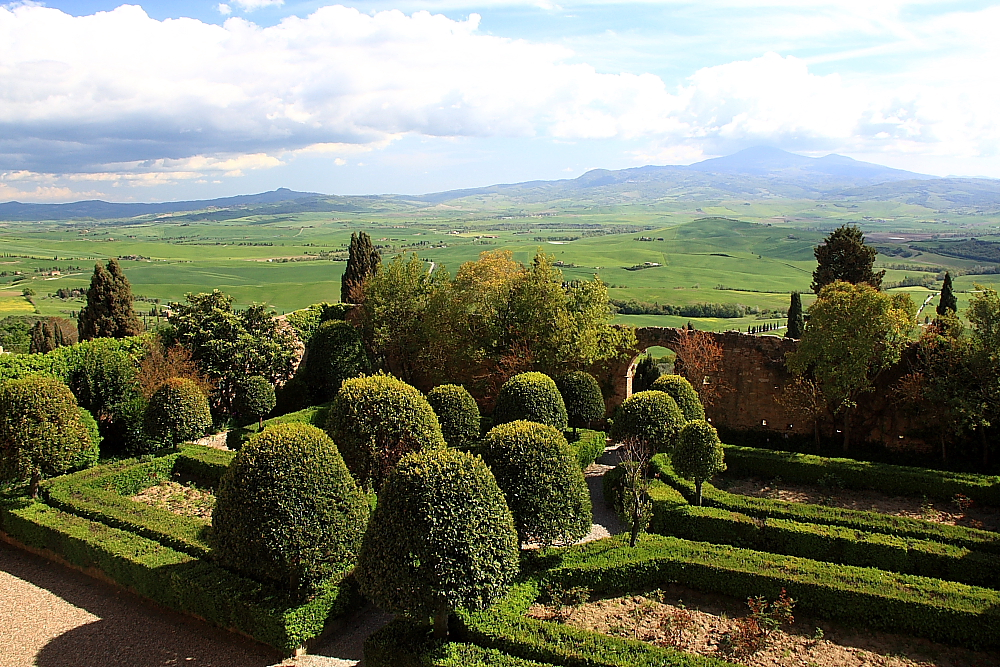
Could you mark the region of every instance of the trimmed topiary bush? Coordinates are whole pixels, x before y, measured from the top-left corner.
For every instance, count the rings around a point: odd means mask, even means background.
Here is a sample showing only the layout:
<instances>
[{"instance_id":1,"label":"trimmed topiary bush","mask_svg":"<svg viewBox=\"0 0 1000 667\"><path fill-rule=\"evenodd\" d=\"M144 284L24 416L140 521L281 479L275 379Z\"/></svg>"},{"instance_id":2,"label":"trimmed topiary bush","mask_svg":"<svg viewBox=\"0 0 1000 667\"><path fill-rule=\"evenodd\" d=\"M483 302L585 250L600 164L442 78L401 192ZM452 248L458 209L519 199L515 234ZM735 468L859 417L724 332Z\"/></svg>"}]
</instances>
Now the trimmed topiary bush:
<instances>
[{"instance_id":1,"label":"trimmed topiary bush","mask_svg":"<svg viewBox=\"0 0 1000 667\"><path fill-rule=\"evenodd\" d=\"M388 473L403 454L424 449L444 448L445 444L439 420L424 396L416 389L395 377L381 374L373 376L349 379L344 382L331 404L326 430L336 443L349 469L360 484L378 489Z\"/></svg>"},{"instance_id":2,"label":"trimmed topiary bush","mask_svg":"<svg viewBox=\"0 0 1000 667\"><path fill-rule=\"evenodd\" d=\"M493 423L497 425L519 420L530 421L549 425L561 431L569 427L566 407L555 383L549 376L539 372L528 372L513 376L501 387L493 413Z\"/></svg>"},{"instance_id":3,"label":"trimmed topiary bush","mask_svg":"<svg viewBox=\"0 0 1000 667\"><path fill-rule=\"evenodd\" d=\"M83 469L91 467L98 462L100 455L100 447L102 440L98 424L90 412L81 407L78 410L81 422L84 426L90 440L90 446L82 452L74 464L72 469Z\"/></svg>"},{"instance_id":4,"label":"trimmed topiary bush","mask_svg":"<svg viewBox=\"0 0 1000 667\"><path fill-rule=\"evenodd\" d=\"M668 452L675 443L678 433L685 422L682 412L672 397L661 391L649 390L634 394L624 401L616 411L609 436L617 443L632 438L647 442L657 452Z\"/></svg>"},{"instance_id":5,"label":"trimmed topiary bush","mask_svg":"<svg viewBox=\"0 0 1000 667\"><path fill-rule=\"evenodd\" d=\"M274 386L264 376L252 376L238 388L235 405L237 413L245 420L258 420L260 428L263 428L263 420L276 406L276 396Z\"/></svg>"},{"instance_id":6,"label":"trimmed topiary bush","mask_svg":"<svg viewBox=\"0 0 1000 667\"><path fill-rule=\"evenodd\" d=\"M211 427L212 421L207 398L192 380L183 378L171 378L164 382L151 398L145 412L144 427L146 434L153 440L160 443L173 446L201 436Z\"/></svg>"},{"instance_id":7,"label":"trimmed topiary bush","mask_svg":"<svg viewBox=\"0 0 1000 667\"><path fill-rule=\"evenodd\" d=\"M212 520L215 554L220 564L258 580L275 583L291 592L305 596L315 591L325 578L354 565L369 515L369 506L365 496L349 473L334 443L322 430L306 424L288 423L271 427L251 438L237 454L220 481Z\"/></svg>"},{"instance_id":8,"label":"trimmed topiary bush","mask_svg":"<svg viewBox=\"0 0 1000 667\"><path fill-rule=\"evenodd\" d=\"M450 384L434 387L427 395L427 399L439 420L446 443L451 447L464 448L473 444L479 439L481 414L477 402L463 386Z\"/></svg>"},{"instance_id":9,"label":"trimmed topiary bush","mask_svg":"<svg viewBox=\"0 0 1000 667\"><path fill-rule=\"evenodd\" d=\"M517 537L512 516L493 475L480 458L457 450L445 449L418 452L404 457L386 480L362 544L356 572L363 594L385 611L417 617L435 617L436 635L446 635L448 614L455 609L481 610L501 597L512 583L518 569Z\"/></svg>"},{"instance_id":10,"label":"trimmed topiary bush","mask_svg":"<svg viewBox=\"0 0 1000 667\"><path fill-rule=\"evenodd\" d=\"M680 375L670 374L661 376L652 383L651 389L665 392L673 398L687 421L700 420L705 420L705 410L696 391L687 379Z\"/></svg>"},{"instance_id":11,"label":"trimmed topiary bush","mask_svg":"<svg viewBox=\"0 0 1000 667\"><path fill-rule=\"evenodd\" d=\"M39 483L42 477L66 473L93 449L93 442L83 421L76 400L68 387L57 379L40 376L29 376L25 378L0 383L0 478L14 482L29 481L29 493L36 498Z\"/></svg>"},{"instance_id":12,"label":"trimmed topiary bush","mask_svg":"<svg viewBox=\"0 0 1000 667\"><path fill-rule=\"evenodd\" d=\"M696 486L697 504L702 506L702 484L715 474L725 470L724 450L715 428L705 420L696 420L688 423L681 429L677 444L670 456L673 469L680 476L694 481Z\"/></svg>"},{"instance_id":13,"label":"trimmed topiary bush","mask_svg":"<svg viewBox=\"0 0 1000 667\"><path fill-rule=\"evenodd\" d=\"M605 416L606 407L599 383L591 374L581 371L576 371L561 376L556 379L556 385L563 399L567 413L569 426L573 428L574 432L579 428L589 428L591 422L601 419Z\"/></svg>"},{"instance_id":14,"label":"trimmed topiary bush","mask_svg":"<svg viewBox=\"0 0 1000 667\"><path fill-rule=\"evenodd\" d=\"M370 371L370 364L360 335L355 327L345 321L329 320L320 324L310 339L305 360L304 377L314 400L318 402L328 401L340 388L344 380L357 377Z\"/></svg>"},{"instance_id":15,"label":"trimmed topiary bush","mask_svg":"<svg viewBox=\"0 0 1000 667\"><path fill-rule=\"evenodd\" d=\"M550 426L528 421L516 421L494 427L484 438L481 447L481 455L493 473L513 514L518 537L521 543L535 543L548 546L556 542L571 543L590 533L593 517L588 486L574 454L562 433Z\"/></svg>"}]
</instances>

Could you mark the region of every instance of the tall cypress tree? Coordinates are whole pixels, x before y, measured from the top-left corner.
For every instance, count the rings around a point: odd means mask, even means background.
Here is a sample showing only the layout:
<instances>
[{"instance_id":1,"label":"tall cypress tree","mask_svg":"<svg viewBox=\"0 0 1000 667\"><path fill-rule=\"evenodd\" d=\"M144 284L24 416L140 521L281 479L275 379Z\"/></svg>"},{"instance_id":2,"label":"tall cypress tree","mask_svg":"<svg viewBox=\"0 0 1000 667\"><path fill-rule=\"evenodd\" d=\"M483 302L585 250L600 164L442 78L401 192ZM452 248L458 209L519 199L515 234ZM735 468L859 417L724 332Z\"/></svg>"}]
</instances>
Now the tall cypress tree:
<instances>
[{"instance_id":1,"label":"tall cypress tree","mask_svg":"<svg viewBox=\"0 0 1000 667\"><path fill-rule=\"evenodd\" d=\"M949 272L946 272L944 279L939 302L936 311L939 316L945 316L950 309L952 314L957 313L957 298L954 292L952 279Z\"/></svg>"},{"instance_id":2,"label":"tall cypress tree","mask_svg":"<svg viewBox=\"0 0 1000 667\"><path fill-rule=\"evenodd\" d=\"M796 339L800 339L804 328L804 318L802 306L801 295L798 291L792 291L790 303L787 315L787 328L785 337Z\"/></svg>"},{"instance_id":3,"label":"tall cypress tree","mask_svg":"<svg viewBox=\"0 0 1000 667\"><path fill-rule=\"evenodd\" d=\"M29 349L29 353L47 353L66 344L62 330L56 323L45 320L38 320L30 331L31 338Z\"/></svg>"},{"instance_id":4,"label":"tall cypress tree","mask_svg":"<svg viewBox=\"0 0 1000 667\"><path fill-rule=\"evenodd\" d=\"M122 338L139 334L143 328L133 309L133 298L130 284L116 259L110 259L106 268L97 262L87 296L87 304L80 312L78 322L80 340L88 340L100 337Z\"/></svg>"},{"instance_id":5,"label":"tall cypress tree","mask_svg":"<svg viewBox=\"0 0 1000 667\"><path fill-rule=\"evenodd\" d=\"M828 236L823 243L815 248L814 252L818 265L813 274L812 290L818 294L822 287L839 280L855 284L866 283L880 291L885 270L877 272L873 271L874 260L878 250L866 245L862 230L858 227L843 225Z\"/></svg>"},{"instance_id":6,"label":"tall cypress tree","mask_svg":"<svg viewBox=\"0 0 1000 667\"><path fill-rule=\"evenodd\" d=\"M347 303L356 303L360 300L362 287L366 279L375 274L381 262L381 256L372 243L369 235L363 231L358 233L352 233L349 249L349 257L342 279L341 301Z\"/></svg>"}]
</instances>

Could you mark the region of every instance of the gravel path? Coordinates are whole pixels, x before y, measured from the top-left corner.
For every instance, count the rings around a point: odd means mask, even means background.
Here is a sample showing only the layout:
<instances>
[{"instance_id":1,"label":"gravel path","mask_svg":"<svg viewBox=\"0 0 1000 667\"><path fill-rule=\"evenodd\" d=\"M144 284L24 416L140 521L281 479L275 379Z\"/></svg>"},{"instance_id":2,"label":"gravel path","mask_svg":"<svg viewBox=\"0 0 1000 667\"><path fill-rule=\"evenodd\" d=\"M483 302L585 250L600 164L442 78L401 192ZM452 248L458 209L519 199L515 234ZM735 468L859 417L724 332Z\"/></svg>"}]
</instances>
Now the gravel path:
<instances>
[{"instance_id":1,"label":"gravel path","mask_svg":"<svg viewBox=\"0 0 1000 667\"><path fill-rule=\"evenodd\" d=\"M622 532L623 528L618 517L611 507L606 503L603 492L603 477L606 472L614 468L619 462L620 458L616 447L608 447L603 455L599 458L585 470L585 474L591 497L593 513L593 524L590 533L578 543L583 543L605 538Z\"/></svg>"}]
</instances>

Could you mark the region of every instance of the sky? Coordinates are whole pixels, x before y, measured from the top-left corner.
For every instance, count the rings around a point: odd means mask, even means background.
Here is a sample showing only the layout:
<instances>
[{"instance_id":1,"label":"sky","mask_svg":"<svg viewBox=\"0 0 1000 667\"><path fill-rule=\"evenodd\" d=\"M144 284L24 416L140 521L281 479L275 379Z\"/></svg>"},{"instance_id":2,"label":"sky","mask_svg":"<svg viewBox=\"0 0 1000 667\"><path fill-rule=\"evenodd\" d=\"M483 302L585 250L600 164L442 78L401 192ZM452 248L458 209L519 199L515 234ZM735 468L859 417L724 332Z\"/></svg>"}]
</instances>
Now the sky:
<instances>
[{"instance_id":1,"label":"sky","mask_svg":"<svg viewBox=\"0 0 1000 667\"><path fill-rule=\"evenodd\" d=\"M877 0L772 0L763 3L740 0L357 0L340 6L319 0L149 0L128 4L99 0L0 3L0 201L157 201L210 198L285 188L331 194L421 193L535 179L575 178L590 169L690 163L765 144L812 157L833 153L927 174L1000 178L1000 2Z\"/></svg>"}]
</instances>

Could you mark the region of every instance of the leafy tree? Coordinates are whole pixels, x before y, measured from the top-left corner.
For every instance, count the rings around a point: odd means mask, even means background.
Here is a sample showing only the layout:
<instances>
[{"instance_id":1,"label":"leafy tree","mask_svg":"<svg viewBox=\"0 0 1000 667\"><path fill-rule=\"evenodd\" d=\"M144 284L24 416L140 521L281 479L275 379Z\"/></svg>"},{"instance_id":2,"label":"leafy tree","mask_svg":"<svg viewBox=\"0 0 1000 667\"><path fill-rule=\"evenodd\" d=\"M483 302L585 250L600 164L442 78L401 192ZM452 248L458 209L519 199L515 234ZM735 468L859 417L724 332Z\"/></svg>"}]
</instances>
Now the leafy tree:
<instances>
[{"instance_id":1,"label":"leafy tree","mask_svg":"<svg viewBox=\"0 0 1000 667\"><path fill-rule=\"evenodd\" d=\"M307 346L307 355L305 361L304 376L316 403L327 402L339 389L344 380L362 375L370 371L370 364L360 335L355 327L345 321L331 320L322 323L313 334Z\"/></svg>"},{"instance_id":2,"label":"leafy tree","mask_svg":"<svg viewBox=\"0 0 1000 667\"><path fill-rule=\"evenodd\" d=\"M363 594L385 611L417 617L434 617L435 637L447 636L448 617L453 610L463 608L473 611L484 609L503 596L513 581L518 569L518 543L513 518L493 475L480 458L451 448L410 454L402 459L386 481L362 543L356 572Z\"/></svg>"},{"instance_id":3,"label":"leafy tree","mask_svg":"<svg viewBox=\"0 0 1000 667\"><path fill-rule=\"evenodd\" d=\"M801 295L798 291L793 291L791 295L790 303L787 315L787 329L784 337L796 339L800 339L805 326Z\"/></svg>"},{"instance_id":4,"label":"leafy tree","mask_svg":"<svg viewBox=\"0 0 1000 667\"><path fill-rule=\"evenodd\" d=\"M494 427L484 438L480 450L483 459L491 469L513 515L519 541L523 544L532 542L548 546L558 541L565 544L576 541L589 533L593 518L588 486L574 454L562 433L551 426L527 421L515 421Z\"/></svg>"},{"instance_id":5,"label":"leafy tree","mask_svg":"<svg viewBox=\"0 0 1000 667\"><path fill-rule=\"evenodd\" d=\"M294 593L305 596L316 591L324 580L354 565L369 515L368 501L349 473L333 441L317 427L299 423L288 423L269 427L249 440L240 450L220 480L213 516L214 552L221 564L259 580L270 581Z\"/></svg>"},{"instance_id":6,"label":"leafy tree","mask_svg":"<svg viewBox=\"0 0 1000 667\"><path fill-rule=\"evenodd\" d=\"M138 381L135 356L116 340L108 339L96 339L85 344L71 348L77 355L68 373L67 382L81 406L90 411L99 424L106 442L105 446L116 454L133 455L143 453L146 447L142 430L146 401L141 394L141 387Z\"/></svg>"},{"instance_id":7,"label":"leafy tree","mask_svg":"<svg viewBox=\"0 0 1000 667\"><path fill-rule=\"evenodd\" d=\"M942 286L939 302L936 311L939 316L943 316L947 315L949 311L953 314L957 313L957 298L953 289L953 283L950 272L946 272Z\"/></svg>"},{"instance_id":8,"label":"leafy tree","mask_svg":"<svg viewBox=\"0 0 1000 667\"><path fill-rule=\"evenodd\" d=\"M688 380L682 376L674 374L667 374L659 377L652 385L651 389L665 392L673 398L687 421L705 419L705 411L697 393Z\"/></svg>"},{"instance_id":9,"label":"leafy tree","mask_svg":"<svg viewBox=\"0 0 1000 667\"><path fill-rule=\"evenodd\" d=\"M659 452L668 452L674 445L678 434L685 421L683 414L677 404L671 396L662 391L648 390L628 397L616 410L610 431L610 437L617 442L635 439L647 443L652 450Z\"/></svg>"},{"instance_id":10,"label":"leafy tree","mask_svg":"<svg viewBox=\"0 0 1000 667\"><path fill-rule=\"evenodd\" d=\"M30 497L37 497L39 483L42 477L66 473L93 448L93 442L83 421L76 400L67 386L54 378L35 375L0 383L0 478L17 482L28 481Z\"/></svg>"},{"instance_id":11,"label":"leafy tree","mask_svg":"<svg viewBox=\"0 0 1000 667\"><path fill-rule=\"evenodd\" d=\"M908 294L891 295L879 292L868 284L854 285L840 280L824 287L809 311L810 317L797 350L786 356L789 370L798 375L812 374L831 403L833 412L843 414L844 452L849 450L851 438L851 419L859 397L873 389L875 378L884 370L898 361L912 329L915 309Z\"/></svg>"},{"instance_id":12,"label":"leafy tree","mask_svg":"<svg viewBox=\"0 0 1000 667\"><path fill-rule=\"evenodd\" d=\"M164 337L166 344L178 343L191 351L192 358L200 368L217 386L212 396L214 407L224 414L232 414L235 397L240 384L245 378L255 375L263 376L274 385L281 384L292 376L297 342L294 332L280 322L262 305L253 305L240 312L233 311L233 298L215 289L211 294L187 294L185 304L170 304L173 312L169 319L170 328Z\"/></svg>"},{"instance_id":13,"label":"leafy tree","mask_svg":"<svg viewBox=\"0 0 1000 667\"><path fill-rule=\"evenodd\" d=\"M652 388L653 384L661 374L660 370L653 357L649 354L642 355L636 365L632 380L632 389L633 393L648 390Z\"/></svg>"},{"instance_id":14,"label":"leafy tree","mask_svg":"<svg viewBox=\"0 0 1000 667\"><path fill-rule=\"evenodd\" d=\"M172 378L163 383L150 399L145 415L144 427L148 436L155 441L173 446L201 436L211 427L212 422L207 399L195 383L190 380L179 378Z\"/></svg>"},{"instance_id":15,"label":"leafy tree","mask_svg":"<svg viewBox=\"0 0 1000 667\"><path fill-rule=\"evenodd\" d=\"M336 443L349 469L361 484L378 490L388 474L402 456L413 451L444 448L445 444L439 420L424 396L413 387L392 376L379 374L374 376L349 379L344 382L331 404L326 430Z\"/></svg>"},{"instance_id":16,"label":"leafy tree","mask_svg":"<svg viewBox=\"0 0 1000 667\"><path fill-rule=\"evenodd\" d=\"M702 506L702 484L715 474L726 470L723 446L714 427L705 420L695 420L685 424L680 433L677 445L671 455L671 464L679 476L696 481L697 505Z\"/></svg>"},{"instance_id":17,"label":"leafy tree","mask_svg":"<svg viewBox=\"0 0 1000 667\"><path fill-rule=\"evenodd\" d=\"M109 259L106 268L97 262L87 295L87 305L79 312L78 323L80 340L88 340L101 337L122 338L139 334L142 330L142 325L133 309L133 298L130 284L116 259Z\"/></svg>"},{"instance_id":18,"label":"leafy tree","mask_svg":"<svg viewBox=\"0 0 1000 667\"><path fill-rule=\"evenodd\" d=\"M971 403L979 407L971 424L980 433L984 465L988 459L989 445L986 435L986 428L997 423L1000 410L1000 298L996 290L975 283L974 290L966 315L971 327L971 373L975 380L967 385L967 390L971 392Z\"/></svg>"},{"instance_id":19,"label":"leafy tree","mask_svg":"<svg viewBox=\"0 0 1000 667\"><path fill-rule=\"evenodd\" d=\"M711 406L725 392L731 390L723 378L723 348L711 333L687 327L680 330L678 339L674 346L676 354L675 368L676 372L686 378L696 391L703 406Z\"/></svg>"},{"instance_id":20,"label":"leafy tree","mask_svg":"<svg viewBox=\"0 0 1000 667\"><path fill-rule=\"evenodd\" d=\"M236 399L236 411L244 419L257 419L259 423L259 428L263 430L263 418L275 408L276 401L275 388L267 379L261 376L251 376L239 388Z\"/></svg>"},{"instance_id":21,"label":"leafy tree","mask_svg":"<svg viewBox=\"0 0 1000 667\"><path fill-rule=\"evenodd\" d=\"M364 284L366 280L375 275L381 263L381 255L372 243L370 236L366 232L352 233L348 251L349 253L348 261L342 278L341 301L345 303L359 303L364 294Z\"/></svg>"},{"instance_id":22,"label":"leafy tree","mask_svg":"<svg viewBox=\"0 0 1000 667\"><path fill-rule=\"evenodd\" d=\"M176 377L191 379L207 397L212 395L216 385L204 375L193 358L191 351L176 343L166 347L161 336L155 336L145 342L146 352L140 361L138 379L142 396L148 400L165 380Z\"/></svg>"},{"instance_id":23,"label":"leafy tree","mask_svg":"<svg viewBox=\"0 0 1000 667\"><path fill-rule=\"evenodd\" d=\"M859 227L844 225L830 234L821 245L816 247L814 253L818 264L813 274L813 282L811 288L818 295L822 288L837 281L843 281L853 284L867 284L877 290L881 289L882 282L886 270L875 272L872 267L878 250L865 244L864 234Z\"/></svg>"},{"instance_id":24,"label":"leafy tree","mask_svg":"<svg viewBox=\"0 0 1000 667\"><path fill-rule=\"evenodd\" d=\"M574 435L578 428L588 428L592 422L604 418L606 411L606 407L599 383L594 376L583 371L575 371L556 378L556 385L562 397L567 411L568 423L574 430Z\"/></svg>"},{"instance_id":25,"label":"leafy tree","mask_svg":"<svg viewBox=\"0 0 1000 667\"><path fill-rule=\"evenodd\" d=\"M441 423L443 437L450 447L463 448L472 445L479 439L481 414L478 405L469 392L459 385L446 384L437 386L427 394L427 399Z\"/></svg>"},{"instance_id":26,"label":"leafy tree","mask_svg":"<svg viewBox=\"0 0 1000 667\"><path fill-rule=\"evenodd\" d=\"M801 376L796 376L785 386L777 400L796 420L800 419L810 422L813 427L814 442L818 452L821 444L820 429L822 416L828 411L828 402L819 384L813 379Z\"/></svg>"},{"instance_id":27,"label":"leafy tree","mask_svg":"<svg viewBox=\"0 0 1000 667\"><path fill-rule=\"evenodd\" d=\"M639 534L648 527L652 517L652 501L649 495L651 481L648 476L648 468L652 452L649 442L638 438L627 438L620 448L621 463L615 470L621 470L621 477L614 504L616 512L630 530L630 547L635 547Z\"/></svg>"}]
</instances>

